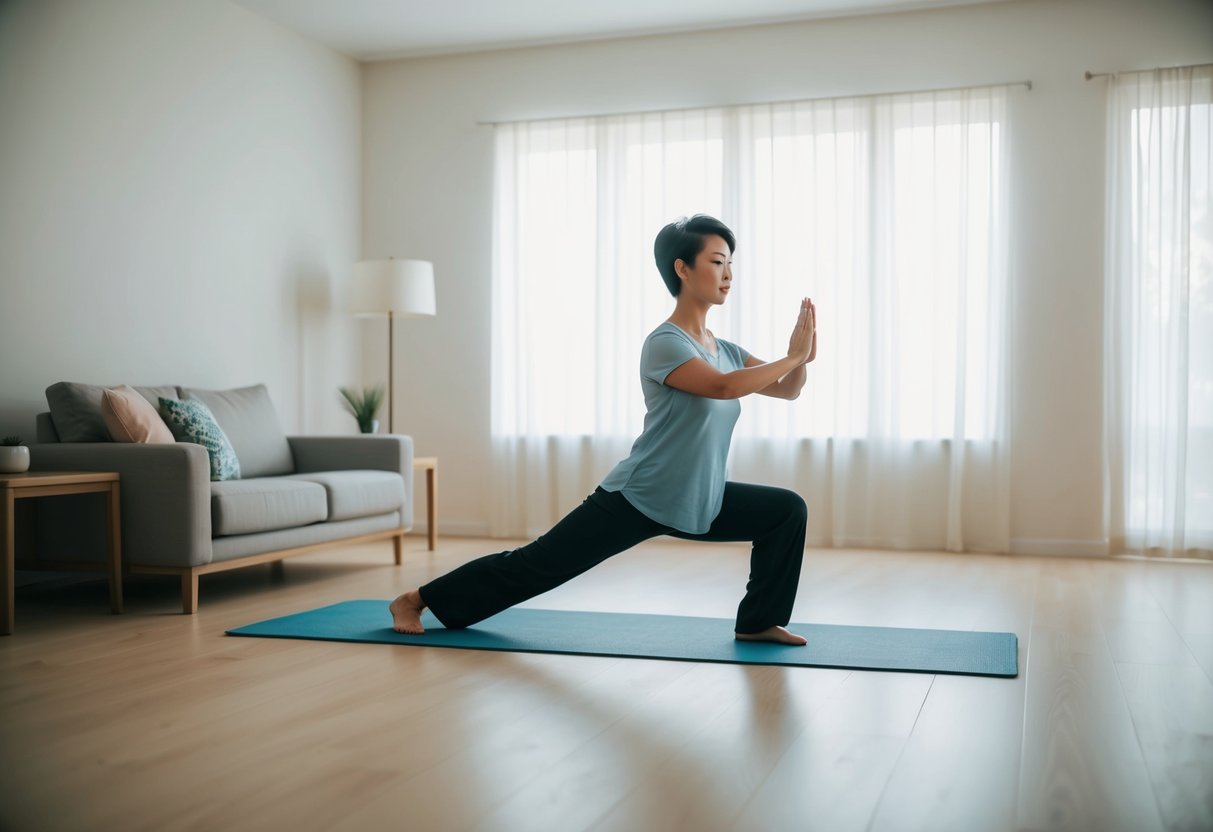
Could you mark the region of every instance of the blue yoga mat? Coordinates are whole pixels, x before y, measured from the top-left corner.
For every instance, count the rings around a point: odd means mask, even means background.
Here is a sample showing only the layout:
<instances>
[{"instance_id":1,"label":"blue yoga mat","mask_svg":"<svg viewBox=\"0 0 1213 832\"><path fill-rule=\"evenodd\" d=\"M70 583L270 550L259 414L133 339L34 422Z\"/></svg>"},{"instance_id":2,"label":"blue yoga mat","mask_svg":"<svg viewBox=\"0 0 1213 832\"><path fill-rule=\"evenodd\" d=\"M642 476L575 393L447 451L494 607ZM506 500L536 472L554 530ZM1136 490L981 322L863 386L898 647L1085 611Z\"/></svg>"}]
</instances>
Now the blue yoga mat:
<instances>
[{"instance_id":1,"label":"blue yoga mat","mask_svg":"<svg viewBox=\"0 0 1213 832\"><path fill-rule=\"evenodd\" d=\"M794 623L788 628L808 638L806 647L735 641L733 619L512 608L464 630L446 630L427 610L421 619L427 631L424 635L399 634L392 629L387 600L355 600L259 622L227 631L231 635L380 643L518 652L536 652L769 665L790 665L1010 677L1017 676L1017 637L1014 633L937 630Z\"/></svg>"}]
</instances>

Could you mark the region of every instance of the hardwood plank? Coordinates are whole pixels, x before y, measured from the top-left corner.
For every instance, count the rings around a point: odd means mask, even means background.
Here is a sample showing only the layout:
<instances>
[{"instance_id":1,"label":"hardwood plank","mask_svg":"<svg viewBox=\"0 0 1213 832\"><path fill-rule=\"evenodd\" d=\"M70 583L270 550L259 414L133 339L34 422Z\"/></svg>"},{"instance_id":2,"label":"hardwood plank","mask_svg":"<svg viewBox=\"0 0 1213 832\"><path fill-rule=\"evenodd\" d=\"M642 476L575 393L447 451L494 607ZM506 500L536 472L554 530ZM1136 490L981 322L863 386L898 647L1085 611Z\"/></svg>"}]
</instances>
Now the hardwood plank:
<instances>
[{"instance_id":1,"label":"hardwood plank","mask_svg":"<svg viewBox=\"0 0 1213 832\"><path fill-rule=\"evenodd\" d=\"M839 696L851 671L779 667L735 668L728 689L734 694L720 700L724 706L702 718L676 700L668 701L659 716L660 744L636 764L641 766L624 789L617 790L605 813L594 822L593 829L726 829L807 723L812 712ZM706 687L701 696L714 697L712 687ZM607 739L626 741L625 735Z\"/></svg>"},{"instance_id":2,"label":"hardwood plank","mask_svg":"<svg viewBox=\"0 0 1213 832\"><path fill-rule=\"evenodd\" d=\"M731 828L742 830L797 829L860 830L867 828L935 677L926 674L856 673L851 674L829 702L806 713L806 727L746 805Z\"/></svg>"},{"instance_id":3,"label":"hardwood plank","mask_svg":"<svg viewBox=\"0 0 1213 832\"><path fill-rule=\"evenodd\" d=\"M1186 633L1183 636L1196 661L1203 670L1208 678L1213 682L1213 635Z\"/></svg>"},{"instance_id":4,"label":"hardwood plank","mask_svg":"<svg viewBox=\"0 0 1213 832\"><path fill-rule=\"evenodd\" d=\"M1146 563L1137 574L1137 578L1144 583L1176 629L1183 634L1213 635L1213 605L1209 605L1209 599L1213 594L1213 569L1205 564L1183 563Z\"/></svg>"},{"instance_id":5,"label":"hardwood plank","mask_svg":"<svg viewBox=\"0 0 1213 832\"><path fill-rule=\"evenodd\" d=\"M1103 627L1110 654L1115 661L1144 664L1162 664L1199 666L1195 656L1186 639L1166 620L1149 622L1131 621L1103 621Z\"/></svg>"},{"instance_id":6,"label":"hardwood plank","mask_svg":"<svg viewBox=\"0 0 1213 832\"><path fill-rule=\"evenodd\" d=\"M409 828L471 828L539 779L551 780L562 773L560 762L621 718L620 702L638 708L669 685L687 685L687 675L702 672L699 667L686 663L633 660L617 662L612 673L597 675L593 684L573 683L559 675L544 672L531 662L533 672L520 676L509 700L514 704L506 718L461 720L450 726L438 726L423 747L438 747L449 743L457 750L453 755L400 782L378 800L359 805L337 828L361 829L397 818L401 806L410 806ZM596 762L607 772L622 771L613 759L598 758ZM519 656L504 654L505 661L522 663Z\"/></svg>"},{"instance_id":7,"label":"hardwood plank","mask_svg":"<svg viewBox=\"0 0 1213 832\"><path fill-rule=\"evenodd\" d=\"M1017 816L1018 827L1035 830L1089 830L1093 832L1149 832L1163 827L1142 755L1108 649L1101 635L1033 626L1027 670Z\"/></svg>"},{"instance_id":8,"label":"hardwood plank","mask_svg":"<svg viewBox=\"0 0 1213 832\"><path fill-rule=\"evenodd\" d=\"M1196 659L1150 587L1146 576L1152 571L1151 564L1138 561L1113 561L1090 564L1089 571L1095 575L1089 586L1112 658L1118 662L1196 665Z\"/></svg>"},{"instance_id":9,"label":"hardwood plank","mask_svg":"<svg viewBox=\"0 0 1213 832\"><path fill-rule=\"evenodd\" d=\"M1164 823L1168 830L1213 830L1213 731L1213 684L1199 667L1177 666L1119 662L1116 666Z\"/></svg>"},{"instance_id":10,"label":"hardwood plank","mask_svg":"<svg viewBox=\"0 0 1213 832\"><path fill-rule=\"evenodd\" d=\"M1060 561L1042 564L1037 574L1037 589L1032 610L1032 626L1047 628L1072 635L1069 646L1078 649L1101 649L1097 646L1102 637L1102 629L1099 619L1099 613L1089 589L1084 565Z\"/></svg>"},{"instance_id":11,"label":"hardwood plank","mask_svg":"<svg viewBox=\"0 0 1213 832\"><path fill-rule=\"evenodd\" d=\"M904 739L880 734L842 733L796 743L745 809L743 815L730 828L752 832L780 829L848 831L866 829L890 773L904 744Z\"/></svg>"},{"instance_id":12,"label":"hardwood plank","mask_svg":"<svg viewBox=\"0 0 1213 832\"><path fill-rule=\"evenodd\" d=\"M325 814L325 828L367 828L368 821L406 828L465 828L469 820L511 783L507 772L517 764L520 772L528 771L527 763L545 744L532 729L549 717L557 717L548 703L529 694L528 669L544 663L525 656L521 661L503 654L493 658L486 670L500 680L491 684L470 684L438 706L405 718L396 717L392 699L401 703L412 697L404 676L388 687L396 693L385 702L344 713L313 716L311 727L295 731L289 742L266 756L266 779L272 779L272 759L282 755L314 755L326 760L325 767L335 771L373 764L382 775L377 783L354 800L338 801L339 812ZM220 807L201 801L192 820L193 828L211 828L265 805L264 788L278 788L282 800L292 805L313 803L309 783L294 780L283 784L262 783L244 794L235 805ZM581 666L589 671L569 688L601 681L615 664L609 660L601 667ZM573 741L575 733L558 717L546 725L556 741ZM286 815L310 827L311 812ZM411 822L400 824L401 807L410 807ZM492 768L494 776L480 776L484 761Z\"/></svg>"},{"instance_id":13,"label":"hardwood plank","mask_svg":"<svg viewBox=\"0 0 1213 832\"><path fill-rule=\"evenodd\" d=\"M891 774L869 828L873 830L1013 830L1016 826L1016 797L1020 758L1017 739L1023 722L1024 679L992 679L938 675L918 721Z\"/></svg>"},{"instance_id":14,"label":"hardwood plank","mask_svg":"<svg viewBox=\"0 0 1213 832\"><path fill-rule=\"evenodd\" d=\"M1209 679L1213 682L1213 605L1209 599L1213 597L1213 569L1202 563L1163 562L1142 573L1142 578L1191 653L1194 661L1203 669Z\"/></svg>"},{"instance_id":15,"label":"hardwood plank","mask_svg":"<svg viewBox=\"0 0 1213 832\"><path fill-rule=\"evenodd\" d=\"M938 674L911 734L895 766L870 825L871 830L958 830L1013 830L1016 825L1016 802L1025 690L1025 669L1033 603L1037 588L1037 571L1001 558L981 564L983 579L970 595L951 603L955 609L966 611L968 617L959 623L972 630L1015 632L1019 638L1020 676L1010 680Z\"/></svg>"}]
</instances>

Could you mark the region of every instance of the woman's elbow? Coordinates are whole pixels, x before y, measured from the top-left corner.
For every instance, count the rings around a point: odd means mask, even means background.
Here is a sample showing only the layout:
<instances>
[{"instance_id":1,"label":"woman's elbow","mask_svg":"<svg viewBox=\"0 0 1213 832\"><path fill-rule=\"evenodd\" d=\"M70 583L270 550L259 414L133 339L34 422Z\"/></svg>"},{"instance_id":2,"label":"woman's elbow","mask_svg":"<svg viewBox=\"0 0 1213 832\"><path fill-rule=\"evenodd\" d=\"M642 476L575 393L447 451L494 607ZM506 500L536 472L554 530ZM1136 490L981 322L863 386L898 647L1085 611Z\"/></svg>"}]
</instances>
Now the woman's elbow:
<instances>
[{"instance_id":1,"label":"woman's elbow","mask_svg":"<svg viewBox=\"0 0 1213 832\"><path fill-rule=\"evenodd\" d=\"M723 400L738 399L745 395L739 384L725 376L720 378L711 391L710 397Z\"/></svg>"}]
</instances>

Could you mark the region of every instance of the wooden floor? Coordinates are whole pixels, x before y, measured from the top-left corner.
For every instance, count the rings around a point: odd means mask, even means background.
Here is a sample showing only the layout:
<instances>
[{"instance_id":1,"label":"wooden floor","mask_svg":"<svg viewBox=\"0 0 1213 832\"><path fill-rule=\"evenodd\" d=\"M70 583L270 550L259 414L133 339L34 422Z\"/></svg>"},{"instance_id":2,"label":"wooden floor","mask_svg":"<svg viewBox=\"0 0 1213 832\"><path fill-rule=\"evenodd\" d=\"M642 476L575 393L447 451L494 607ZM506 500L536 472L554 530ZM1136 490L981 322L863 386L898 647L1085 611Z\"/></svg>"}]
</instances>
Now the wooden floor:
<instances>
[{"instance_id":1,"label":"wooden floor","mask_svg":"<svg viewBox=\"0 0 1213 832\"><path fill-rule=\"evenodd\" d=\"M481 553L507 548L502 541L445 538L434 553L410 537L404 567L393 567L390 543L366 545L293 559L277 579L267 565L203 578L198 615L180 615L177 581L147 576L127 581L127 614L111 617L103 581L19 588L15 635L0 639L0 830L528 830L964 830L1213 830L1213 564L828 550L807 552L794 621L1011 631L1020 637L1020 676L1015 679L711 664L226 637L226 628L341 600L392 596ZM665 540L649 542L532 603L539 607L732 617L746 575L747 551L739 546Z\"/></svg>"}]
</instances>

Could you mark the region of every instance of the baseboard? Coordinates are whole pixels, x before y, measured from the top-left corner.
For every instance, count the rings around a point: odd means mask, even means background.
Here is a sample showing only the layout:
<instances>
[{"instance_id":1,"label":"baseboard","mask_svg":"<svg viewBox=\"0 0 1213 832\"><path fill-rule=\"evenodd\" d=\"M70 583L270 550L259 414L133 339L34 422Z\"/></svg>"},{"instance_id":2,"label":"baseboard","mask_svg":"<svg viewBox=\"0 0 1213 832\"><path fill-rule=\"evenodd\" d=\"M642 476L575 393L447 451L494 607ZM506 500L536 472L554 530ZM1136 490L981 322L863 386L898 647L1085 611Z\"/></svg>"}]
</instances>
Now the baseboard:
<instances>
[{"instance_id":1,"label":"baseboard","mask_svg":"<svg viewBox=\"0 0 1213 832\"><path fill-rule=\"evenodd\" d=\"M1109 553L1107 541L1095 539L1021 539L1011 539L1009 553L1023 555L1071 557L1108 557Z\"/></svg>"},{"instance_id":2,"label":"baseboard","mask_svg":"<svg viewBox=\"0 0 1213 832\"><path fill-rule=\"evenodd\" d=\"M488 524L483 522L450 522L440 519L438 525L439 538L446 535L458 537L491 537ZM414 533L426 534L426 523L418 523L414 529Z\"/></svg>"}]
</instances>

